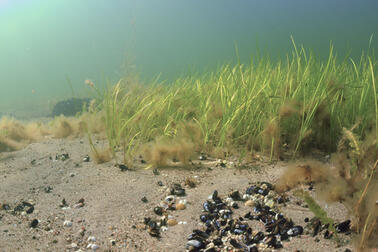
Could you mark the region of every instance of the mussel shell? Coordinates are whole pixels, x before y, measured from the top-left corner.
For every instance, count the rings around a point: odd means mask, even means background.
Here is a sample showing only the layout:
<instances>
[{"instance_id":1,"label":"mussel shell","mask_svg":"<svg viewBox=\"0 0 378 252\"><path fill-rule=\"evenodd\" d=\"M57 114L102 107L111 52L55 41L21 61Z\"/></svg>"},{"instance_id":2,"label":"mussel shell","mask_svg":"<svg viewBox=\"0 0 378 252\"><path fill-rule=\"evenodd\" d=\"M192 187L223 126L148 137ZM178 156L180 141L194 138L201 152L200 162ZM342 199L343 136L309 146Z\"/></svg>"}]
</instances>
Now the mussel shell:
<instances>
[{"instance_id":1,"label":"mussel shell","mask_svg":"<svg viewBox=\"0 0 378 252\"><path fill-rule=\"evenodd\" d=\"M350 231L350 225L351 221L349 220L345 220L347 221L342 222L337 225L336 226L336 231L339 233L344 233Z\"/></svg>"},{"instance_id":2,"label":"mussel shell","mask_svg":"<svg viewBox=\"0 0 378 252\"><path fill-rule=\"evenodd\" d=\"M241 196L238 190L234 190L236 191L233 191L230 195L231 198L236 201L240 201L241 200Z\"/></svg>"},{"instance_id":3,"label":"mussel shell","mask_svg":"<svg viewBox=\"0 0 378 252\"><path fill-rule=\"evenodd\" d=\"M290 236L294 236L301 235L303 232L303 227L298 225L299 226L295 226L291 228L287 231L287 234Z\"/></svg>"},{"instance_id":4,"label":"mussel shell","mask_svg":"<svg viewBox=\"0 0 378 252\"><path fill-rule=\"evenodd\" d=\"M155 207L153 211L154 211L154 213L160 216L163 214L163 208L158 206L156 207Z\"/></svg>"},{"instance_id":5,"label":"mussel shell","mask_svg":"<svg viewBox=\"0 0 378 252\"><path fill-rule=\"evenodd\" d=\"M263 240L265 236L263 232L258 232L253 238L253 240L252 238L253 243L258 243L262 240Z\"/></svg>"},{"instance_id":6,"label":"mussel shell","mask_svg":"<svg viewBox=\"0 0 378 252\"><path fill-rule=\"evenodd\" d=\"M230 242L230 244L234 247L239 249L242 248L242 245L235 240L236 239L231 239Z\"/></svg>"},{"instance_id":7,"label":"mussel shell","mask_svg":"<svg viewBox=\"0 0 378 252\"><path fill-rule=\"evenodd\" d=\"M257 193L258 189L260 189L260 188L255 186L251 186L246 189L246 194L252 195L256 193Z\"/></svg>"},{"instance_id":8,"label":"mussel shell","mask_svg":"<svg viewBox=\"0 0 378 252\"><path fill-rule=\"evenodd\" d=\"M216 208L215 204L211 203L213 202L207 201L203 203L203 207L204 211L211 213L213 213Z\"/></svg>"},{"instance_id":9,"label":"mussel shell","mask_svg":"<svg viewBox=\"0 0 378 252\"><path fill-rule=\"evenodd\" d=\"M222 203L222 199L218 196L218 192L216 189L211 196L211 199L216 203Z\"/></svg>"},{"instance_id":10,"label":"mussel shell","mask_svg":"<svg viewBox=\"0 0 378 252\"><path fill-rule=\"evenodd\" d=\"M201 249L205 248L206 245L202 242L197 240L189 240L186 245L186 249L188 249L190 251L199 251Z\"/></svg>"},{"instance_id":11,"label":"mussel shell","mask_svg":"<svg viewBox=\"0 0 378 252\"><path fill-rule=\"evenodd\" d=\"M209 237L209 233L208 235L207 233L197 229L196 229L188 236L188 240L198 240L203 242L204 241Z\"/></svg>"}]
</instances>

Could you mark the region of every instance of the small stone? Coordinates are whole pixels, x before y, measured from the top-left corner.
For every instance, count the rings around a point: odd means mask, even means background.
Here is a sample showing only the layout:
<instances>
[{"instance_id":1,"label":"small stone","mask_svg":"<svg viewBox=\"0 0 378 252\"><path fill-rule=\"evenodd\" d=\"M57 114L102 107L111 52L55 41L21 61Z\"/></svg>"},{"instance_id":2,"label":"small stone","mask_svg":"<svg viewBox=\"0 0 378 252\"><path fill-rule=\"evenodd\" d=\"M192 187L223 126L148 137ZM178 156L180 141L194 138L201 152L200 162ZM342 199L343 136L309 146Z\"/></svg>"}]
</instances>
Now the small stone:
<instances>
[{"instance_id":1,"label":"small stone","mask_svg":"<svg viewBox=\"0 0 378 252\"><path fill-rule=\"evenodd\" d=\"M168 227L167 226L163 226L160 228L162 232L164 232L168 230Z\"/></svg>"},{"instance_id":2,"label":"small stone","mask_svg":"<svg viewBox=\"0 0 378 252\"><path fill-rule=\"evenodd\" d=\"M251 197L252 196L248 194L244 194L242 198L244 201L249 200Z\"/></svg>"},{"instance_id":3,"label":"small stone","mask_svg":"<svg viewBox=\"0 0 378 252\"><path fill-rule=\"evenodd\" d=\"M0 205L0 209L3 210L10 210L10 208L9 204L5 203L1 204Z\"/></svg>"},{"instance_id":4,"label":"small stone","mask_svg":"<svg viewBox=\"0 0 378 252\"><path fill-rule=\"evenodd\" d=\"M181 204L187 205L187 200L185 199L181 199L181 201L180 199L178 203Z\"/></svg>"},{"instance_id":5,"label":"small stone","mask_svg":"<svg viewBox=\"0 0 378 252\"><path fill-rule=\"evenodd\" d=\"M168 226L174 226L178 224L177 220L175 219L169 219L167 222Z\"/></svg>"},{"instance_id":6,"label":"small stone","mask_svg":"<svg viewBox=\"0 0 378 252\"><path fill-rule=\"evenodd\" d=\"M85 205L82 203L78 203L73 206L75 209L81 208Z\"/></svg>"},{"instance_id":7,"label":"small stone","mask_svg":"<svg viewBox=\"0 0 378 252\"><path fill-rule=\"evenodd\" d=\"M63 226L67 227L71 227L73 223L71 221L67 220L65 222L64 220Z\"/></svg>"},{"instance_id":8,"label":"small stone","mask_svg":"<svg viewBox=\"0 0 378 252\"><path fill-rule=\"evenodd\" d=\"M157 183L159 186L163 186L163 182L162 181L158 181Z\"/></svg>"},{"instance_id":9,"label":"small stone","mask_svg":"<svg viewBox=\"0 0 378 252\"><path fill-rule=\"evenodd\" d=\"M77 248L79 246L75 243L71 243L70 247L71 245L71 248Z\"/></svg>"},{"instance_id":10,"label":"small stone","mask_svg":"<svg viewBox=\"0 0 378 252\"><path fill-rule=\"evenodd\" d=\"M112 239L111 241L110 239L110 242L112 245L113 246L117 245L116 244L116 240Z\"/></svg>"},{"instance_id":11,"label":"small stone","mask_svg":"<svg viewBox=\"0 0 378 252\"><path fill-rule=\"evenodd\" d=\"M74 177L75 175L75 173L70 173L70 177Z\"/></svg>"},{"instance_id":12,"label":"small stone","mask_svg":"<svg viewBox=\"0 0 378 252\"><path fill-rule=\"evenodd\" d=\"M254 201L252 200L248 200L245 202L245 206L252 207L255 205Z\"/></svg>"},{"instance_id":13,"label":"small stone","mask_svg":"<svg viewBox=\"0 0 378 252\"><path fill-rule=\"evenodd\" d=\"M148 201L149 200L145 197L147 196L143 196L141 200L142 202L147 203Z\"/></svg>"},{"instance_id":14,"label":"small stone","mask_svg":"<svg viewBox=\"0 0 378 252\"><path fill-rule=\"evenodd\" d=\"M95 242L96 240L95 236L89 236L87 240L89 242Z\"/></svg>"},{"instance_id":15,"label":"small stone","mask_svg":"<svg viewBox=\"0 0 378 252\"><path fill-rule=\"evenodd\" d=\"M270 208L273 208L274 204L274 200L272 199L270 199L266 201L265 204L267 206Z\"/></svg>"},{"instance_id":16,"label":"small stone","mask_svg":"<svg viewBox=\"0 0 378 252\"><path fill-rule=\"evenodd\" d=\"M185 204L182 204L180 203L176 205L176 209L179 210L184 210L186 208Z\"/></svg>"},{"instance_id":17,"label":"small stone","mask_svg":"<svg viewBox=\"0 0 378 252\"><path fill-rule=\"evenodd\" d=\"M191 188L195 188L197 183L195 179L193 178L186 178L185 183L185 185L189 186Z\"/></svg>"}]
</instances>

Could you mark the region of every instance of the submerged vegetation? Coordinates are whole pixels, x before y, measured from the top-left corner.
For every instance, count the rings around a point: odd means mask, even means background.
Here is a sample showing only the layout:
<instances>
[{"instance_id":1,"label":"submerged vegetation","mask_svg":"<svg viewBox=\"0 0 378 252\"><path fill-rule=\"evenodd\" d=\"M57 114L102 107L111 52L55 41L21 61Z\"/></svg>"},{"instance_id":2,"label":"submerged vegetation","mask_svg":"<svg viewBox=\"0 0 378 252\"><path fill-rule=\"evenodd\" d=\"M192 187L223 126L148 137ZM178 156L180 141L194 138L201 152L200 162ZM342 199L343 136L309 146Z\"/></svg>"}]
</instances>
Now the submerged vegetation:
<instances>
[{"instance_id":1,"label":"submerged vegetation","mask_svg":"<svg viewBox=\"0 0 378 252\"><path fill-rule=\"evenodd\" d=\"M376 138L378 130L377 92L375 83L377 63L373 56L363 54L358 61L347 58L341 61L335 56L332 45L327 61L321 61L303 48L297 48L294 43L294 52L285 59L274 63L267 58L261 58L247 66L239 64L235 66L225 65L216 72L197 78L190 77L179 79L170 85L152 84L147 86L132 84L126 79L122 79L104 95L104 105L107 136L113 153L120 148L123 149L125 159L131 157L137 146L156 141L168 141L183 142L194 145L190 149L199 152L216 153L222 156L243 153L265 152L272 158L280 158L284 152L292 155L305 154L313 149L317 149L330 153L336 151L337 144L343 135L345 128L350 128L355 124L354 133L363 141L369 138ZM174 151L163 151L163 156L175 156ZM155 165L159 165L161 160L155 159ZM161 146L160 142L151 146Z\"/></svg>"}]
</instances>

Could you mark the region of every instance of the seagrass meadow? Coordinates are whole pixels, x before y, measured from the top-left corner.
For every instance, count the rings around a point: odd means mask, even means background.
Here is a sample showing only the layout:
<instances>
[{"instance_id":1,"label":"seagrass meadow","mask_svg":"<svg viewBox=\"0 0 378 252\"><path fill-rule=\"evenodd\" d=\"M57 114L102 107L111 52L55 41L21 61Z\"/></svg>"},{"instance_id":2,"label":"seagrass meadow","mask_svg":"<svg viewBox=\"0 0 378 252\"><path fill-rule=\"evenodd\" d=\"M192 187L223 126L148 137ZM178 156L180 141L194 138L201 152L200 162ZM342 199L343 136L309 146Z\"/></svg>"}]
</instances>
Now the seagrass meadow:
<instances>
[{"instance_id":1,"label":"seagrass meadow","mask_svg":"<svg viewBox=\"0 0 378 252\"><path fill-rule=\"evenodd\" d=\"M157 83L142 85L134 83L128 79L122 79L104 93L102 108L105 116L107 138L112 152L121 147L126 162L136 147L148 143L164 156L180 156L181 150L177 149L167 150L161 146L168 145L172 146L185 144L184 152L213 152L220 156L239 155L243 158L255 152L264 152L272 159L281 157L284 152L292 156L305 155L316 149L329 153L335 152L338 144L345 131L351 130L358 137L358 141L376 139L378 128L377 122L378 118L376 81L377 61L372 53L363 54L357 61L347 58L338 58L334 53L331 44L328 59L319 61L314 54L302 47L297 48L293 40L293 52L277 62L272 62L268 57L252 58L250 65L224 65L217 70L201 76L180 78L169 84L161 84ZM156 156L152 159L159 164L160 160Z\"/></svg>"}]
</instances>

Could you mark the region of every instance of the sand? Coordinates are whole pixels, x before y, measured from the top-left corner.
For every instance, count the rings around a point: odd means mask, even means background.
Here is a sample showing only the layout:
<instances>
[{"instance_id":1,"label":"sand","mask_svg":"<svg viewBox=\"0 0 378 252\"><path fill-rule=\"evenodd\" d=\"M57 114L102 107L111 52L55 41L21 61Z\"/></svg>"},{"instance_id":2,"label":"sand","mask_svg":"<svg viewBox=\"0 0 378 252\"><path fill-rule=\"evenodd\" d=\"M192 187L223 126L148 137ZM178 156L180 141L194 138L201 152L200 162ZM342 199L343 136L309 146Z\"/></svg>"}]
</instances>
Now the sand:
<instances>
[{"instance_id":1,"label":"sand","mask_svg":"<svg viewBox=\"0 0 378 252\"><path fill-rule=\"evenodd\" d=\"M199 227L199 216L202 210L202 204L216 188L222 197L233 189L244 191L248 184L257 181L266 181L274 183L279 178L288 163L282 162L272 164L262 161L252 163L243 169L238 169L229 164L225 167L216 167L217 161L212 159L204 161L196 160L191 168L172 167L160 170L160 175L155 175L152 169L144 169L147 165L135 160L137 168L123 172L114 165L114 161L98 165L92 161L84 163L83 158L91 151L85 139L64 140L60 139L47 139L41 142L31 144L23 150L0 154L0 205L9 204L10 210L0 210L0 251L79 251L88 251L88 238L93 235L96 240L92 242L99 246L98 251L184 251L188 236L192 230ZM159 239L150 236L141 224L145 217L154 217L153 208L168 195L167 188L174 183L184 184L185 178L193 178L198 184L193 188L185 187L187 196L183 197L187 200L186 209L173 211L170 213L180 224L168 228ZM334 240L327 240L320 236L318 241L313 237L304 234L284 243L283 251L343 251L347 248L353 249L350 241L352 236L342 236L346 243L339 248ZM304 225L304 217L313 217L312 213L292 197L282 211L300 225ZM339 222L348 218L346 209L340 204L333 204L326 207L329 216ZM12 209L24 200L34 204L34 211L30 214L12 214ZM56 155L69 153L69 160L56 160ZM29 226L34 218L39 221L36 229ZM84 206L75 209L74 205L84 198ZM69 207L60 207L64 197ZM63 226L66 220L72 222L72 226ZM147 203L141 202L143 197L147 198ZM159 186L158 181L162 182L164 186Z\"/></svg>"}]
</instances>

